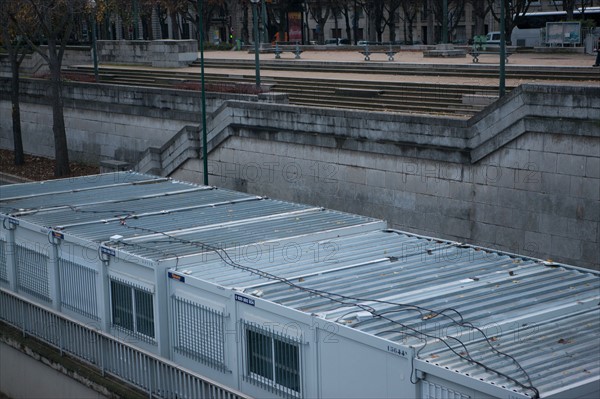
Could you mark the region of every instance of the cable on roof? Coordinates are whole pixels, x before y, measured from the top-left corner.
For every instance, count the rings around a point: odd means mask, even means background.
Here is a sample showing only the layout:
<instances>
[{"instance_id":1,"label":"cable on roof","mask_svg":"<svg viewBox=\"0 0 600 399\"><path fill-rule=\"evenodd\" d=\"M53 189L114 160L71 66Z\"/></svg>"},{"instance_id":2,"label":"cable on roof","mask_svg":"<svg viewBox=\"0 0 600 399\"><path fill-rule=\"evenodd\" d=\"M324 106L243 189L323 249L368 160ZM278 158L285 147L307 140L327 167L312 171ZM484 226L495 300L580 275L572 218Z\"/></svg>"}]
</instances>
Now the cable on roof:
<instances>
[{"instance_id":1,"label":"cable on roof","mask_svg":"<svg viewBox=\"0 0 600 399\"><path fill-rule=\"evenodd\" d=\"M533 399L540 399L539 390L533 386L530 376L514 357L498 350L492 345L490 340L482 330L471 323L465 321L463 316L457 309L447 308L439 312L416 305L398 303L374 299L359 298L301 286L285 278L265 271L240 264L231 259L228 253L225 249L209 244L180 238L164 232L137 226L130 226L126 222L130 215L121 219L121 224L127 228L164 236L181 243L191 245L206 251L215 252L223 262L233 267L264 278L282 283L291 287L329 300L347 306L354 306L370 313L373 317L380 318L431 339L439 340L454 354L465 361L475 364L508 380L513 382L518 386L534 393ZM483 336L488 346L498 355L510 359L524 375L527 383L523 383L515 378L472 358L467 349L466 344L457 338L447 337L458 342L465 350L465 355L458 352L443 338L429 334L385 316L387 312L379 313L370 306L358 302L371 302L394 305L409 309L421 310L448 318L453 323L462 327L467 327L477 331ZM459 322L445 312L453 312L460 318ZM424 344L417 352L417 357L427 344L426 339ZM413 374L411 370L411 383L416 384L412 379Z\"/></svg>"}]
</instances>

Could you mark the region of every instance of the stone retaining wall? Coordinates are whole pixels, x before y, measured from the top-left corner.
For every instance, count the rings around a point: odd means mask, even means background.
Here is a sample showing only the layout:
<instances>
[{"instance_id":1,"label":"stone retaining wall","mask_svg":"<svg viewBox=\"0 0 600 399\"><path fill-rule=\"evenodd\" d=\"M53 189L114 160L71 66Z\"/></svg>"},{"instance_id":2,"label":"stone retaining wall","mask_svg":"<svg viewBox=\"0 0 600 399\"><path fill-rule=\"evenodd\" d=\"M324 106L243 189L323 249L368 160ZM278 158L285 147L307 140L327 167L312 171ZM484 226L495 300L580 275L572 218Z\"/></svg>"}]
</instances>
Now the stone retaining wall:
<instances>
[{"instance_id":1,"label":"stone retaining wall","mask_svg":"<svg viewBox=\"0 0 600 399\"><path fill-rule=\"evenodd\" d=\"M154 67L163 67L168 68L185 67L197 59L198 50L197 41L193 40L155 40L151 41L137 40L99 40L97 42L98 58L100 63L150 65Z\"/></svg>"},{"instance_id":2,"label":"stone retaining wall","mask_svg":"<svg viewBox=\"0 0 600 399\"><path fill-rule=\"evenodd\" d=\"M554 261L598 269L600 256L600 88L526 85L521 87L467 122L455 119L333 110L308 110L280 105L258 108L256 104L233 105L227 108L231 135L209 155L209 184L386 219L395 228L479 245ZM200 160L190 160L172 176L201 182L202 168Z\"/></svg>"},{"instance_id":3,"label":"stone retaining wall","mask_svg":"<svg viewBox=\"0 0 600 399\"><path fill-rule=\"evenodd\" d=\"M523 85L469 120L452 118L302 107L273 103L260 103L252 96L209 95L209 184L383 218L396 228L585 267L600 268L600 88L541 85ZM71 150L79 159L93 160L109 158L135 163L147 147L162 147L186 125L197 126L200 118L198 93L172 90L101 85L67 84L66 89L67 125ZM42 155L52 155L51 114L43 81L24 84L23 110L25 150ZM0 147L11 148L10 104L6 84L0 86L0 114ZM187 180L202 181L202 162L191 158L170 175ZM176 166L168 159L170 171Z\"/></svg>"},{"instance_id":4,"label":"stone retaining wall","mask_svg":"<svg viewBox=\"0 0 600 399\"><path fill-rule=\"evenodd\" d=\"M71 159L94 163L104 159L115 159L133 164L137 162L148 147L160 147L186 125L199 124L201 119L200 96L198 92L140 87L133 89L117 85L103 85L69 82L64 84L65 121ZM52 109L50 105L48 81L24 79L21 84L21 114L24 148L27 153L50 157L54 157L54 144L52 130ZM12 148L12 124L9 80L0 78L0 148ZM257 101L256 96L229 94L207 93L207 114L211 113L225 101L230 99Z\"/></svg>"}]
</instances>

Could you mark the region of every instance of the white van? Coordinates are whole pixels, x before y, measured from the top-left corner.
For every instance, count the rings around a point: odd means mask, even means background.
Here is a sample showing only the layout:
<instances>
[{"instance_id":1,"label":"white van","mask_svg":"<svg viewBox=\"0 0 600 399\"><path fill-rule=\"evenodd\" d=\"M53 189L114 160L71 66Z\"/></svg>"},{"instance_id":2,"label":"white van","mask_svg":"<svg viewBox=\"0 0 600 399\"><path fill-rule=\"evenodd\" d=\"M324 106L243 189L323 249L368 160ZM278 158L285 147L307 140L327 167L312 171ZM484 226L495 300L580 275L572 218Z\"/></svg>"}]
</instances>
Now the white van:
<instances>
[{"instance_id":1,"label":"white van","mask_svg":"<svg viewBox=\"0 0 600 399\"><path fill-rule=\"evenodd\" d=\"M487 47L499 47L500 45L500 36L502 34L498 31L495 31L487 33L486 38L486 43Z\"/></svg>"}]
</instances>

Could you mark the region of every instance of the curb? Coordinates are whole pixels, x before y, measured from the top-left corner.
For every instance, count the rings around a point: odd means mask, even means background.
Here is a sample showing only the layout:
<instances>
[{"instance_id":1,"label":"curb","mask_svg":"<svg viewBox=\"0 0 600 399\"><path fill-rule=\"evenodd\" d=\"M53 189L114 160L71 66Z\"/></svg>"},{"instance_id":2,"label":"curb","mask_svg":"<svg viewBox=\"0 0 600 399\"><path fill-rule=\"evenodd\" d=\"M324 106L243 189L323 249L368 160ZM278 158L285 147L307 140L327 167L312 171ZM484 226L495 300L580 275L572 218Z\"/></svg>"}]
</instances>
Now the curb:
<instances>
[{"instance_id":1,"label":"curb","mask_svg":"<svg viewBox=\"0 0 600 399\"><path fill-rule=\"evenodd\" d=\"M34 180L15 175L6 173L4 172L0 172L0 180L1 180L9 184L24 183L29 182L33 182Z\"/></svg>"}]
</instances>

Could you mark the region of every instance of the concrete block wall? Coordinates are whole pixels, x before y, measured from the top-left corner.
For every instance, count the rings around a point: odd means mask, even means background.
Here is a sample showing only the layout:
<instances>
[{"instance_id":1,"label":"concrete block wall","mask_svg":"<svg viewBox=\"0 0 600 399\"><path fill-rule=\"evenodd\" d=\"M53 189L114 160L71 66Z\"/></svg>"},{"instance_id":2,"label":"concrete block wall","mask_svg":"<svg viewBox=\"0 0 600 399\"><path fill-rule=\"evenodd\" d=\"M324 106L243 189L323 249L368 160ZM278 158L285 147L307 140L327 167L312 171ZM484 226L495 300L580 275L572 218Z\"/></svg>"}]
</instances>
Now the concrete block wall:
<instances>
[{"instance_id":1,"label":"concrete block wall","mask_svg":"<svg viewBox=\"0 0 600 399\"><path fill-rule=\"evenodd\" d=\"M382 155L241 137L231 137L209 156L209 184L282 199L301 202L386 219L393 228L469 243L549 260L598 269L600 234L600 139L535 133L524 135L479 163L472 165L399 156ZM201 182L202 170L201 160L190 160L172 176Z\"/></svg>"},{"instance_id":2,"label":"concrete block wall","mask_svg":"<svg viewBox=\"0 0 600 399\"><path fill-rule=\"evenodd\" d=\"M569 264L600 269L600 93L598 89L545 86L530 86L521 88L464 125L460 120L412 117L326 110L305 111L279 105L255 110L256 104L244 106L245 114L232 103L229 110L234 126L228 138L209 155L209 184L386 219L395 228ZM199 182L203 172L200 160L190 160L172 176Z\"/></svg>"},{"instance_id":3,"label":"concrete block wall","mask_svg":"<svg viewBox=\"0 0 600 399\"><path fill-rule=\"evenodd\" d=\"M68 143L71 159L94 163L104 159L115 159L135 164L149 147L161 147L186 125L200 124L201 117L200 96L196 92L138 87L134 89L116 85L99 85L71 82L64 82L64 112ZM47 81L31 80L24 79L21 84L21 114L24 148L27 153L50 157L54 157L54 145L52 129L53 120ZM0 78L0 148L13 148L10 90L9 79ZM232 99L257 101L255 96L232 94L207 93L207 113L212 113L225 102Z\"/></svg>"},{"instance_id":4,"label":"concrete block wall","mask_svg":"<svg viewBox=\"0 0 600 399\"><path fill-rule=\"evenodd\" d=\"M129 162L137 162L141 154L150 146L161 146L166 138L173 135L190 122L124 113L105 113L94 110L66 108L64 112L70 158L74 160L96 163L103 159L111 158ZM22 117L23 141L25 150L29 153L49 157L54 157L54 145L52 129L53 119L51 107L47 105L26 103L21 106ZM12 137L5 133L12 133L12 125L10 120L10 101L0 101L1 128L0 144L1 148L12 148ZM9 116L8 120L3 116Z\"/></svg>"},{"instance_id":5,"label":"concrete block wall","mask_svg":"<svg viewBox=\"0 0 600 399\"><path fill-rule=\"evenodd\" d=\"M197 59L197 41L193 40L155 40L151 41L137 40L120 40L116 41L108 40L97 40L98 58L100 63L120 63L129 64L150 65L154 67L174 68L187 66Z\"/></svg>"},{"instance_id":6,"label":"concrete block wall","mask_svg":"<svg viewBox=\"0 0 600 399\"><path fill-rule=\"evenodd\" d=\"M92 64L92 57L90 49L88 46L68 46L65 50L62 62L63 68L69 66L79 64ZM46 62L39 54L35 52L26 56L21 65L20 71L21 77L50 73ZM5 77L10 78L12 75L11 67L8 58L8 54L0 54L0 77ZM47 46L43 46L40 48L44 48Z\"/></svg>"},{"instance_id":7,"label":"concrete block wall","mask_svg":"<svg viewBox=\"0 0 600 399\"><path fill-rule=\"evenodd\" d=\"M600 220L600 88L594 87L529 86L525 85L485 109L482 113L468 121L451 118L309 108L269 103L256 104L257 97L209 94L208 99L210 184L387 219L393 227L586 267L599 268L600 242L598 227ZM65 111L70 149L74 159L92 160L110 158L135 163L148 147L162 148L185 126L198 124L200 119L198 93L173 90L70 83L65 85ZM24 80L23 108L25 148L28 153L53 156L51 111L48 103L46 82ZM12 139L8 83L0 80L0 145L11 149ZM164 154L152 153L148 160L149 168L164 168L165 159L171 168L195 152L184 150L176 139ZM185 180L202 181L201 161L192 158L170 175ZM194 140L183 140L197 146Z\"/></svg>"}]
</instances>

